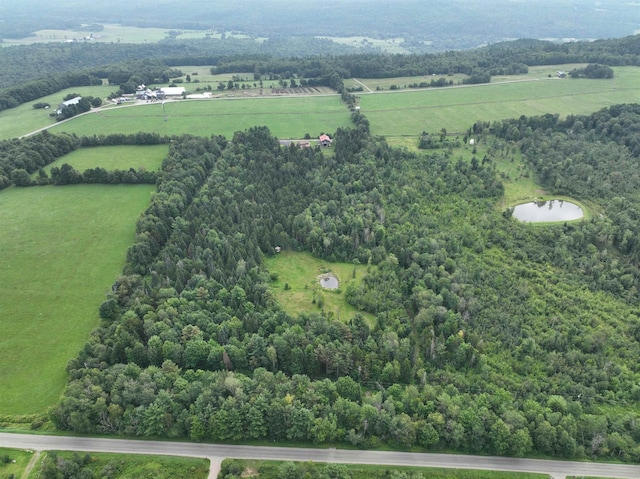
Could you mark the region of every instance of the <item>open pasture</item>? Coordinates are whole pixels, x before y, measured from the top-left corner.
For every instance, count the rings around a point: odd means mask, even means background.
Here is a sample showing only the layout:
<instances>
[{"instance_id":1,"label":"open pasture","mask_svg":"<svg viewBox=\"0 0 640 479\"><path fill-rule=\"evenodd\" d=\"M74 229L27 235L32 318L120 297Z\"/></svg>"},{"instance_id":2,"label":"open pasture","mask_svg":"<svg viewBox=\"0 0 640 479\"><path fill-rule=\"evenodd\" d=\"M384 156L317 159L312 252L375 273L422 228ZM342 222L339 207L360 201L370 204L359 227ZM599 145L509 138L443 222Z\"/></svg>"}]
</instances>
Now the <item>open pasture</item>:
<instances>
[{"instance_id":1,"label":"open pasture","mask_svg":"<svg viewBox=\"0 0 640 479\"><path fill-rule=\"evenodd\" d=\"M127 250L134 238L136 218L148 205L153 186L147 185L124 186L75 185L60 187L9 188L0 193L0 246L4 259L0 264L0 330L3 336L0 345L0 409L1 413L18 415L44 412L57 401L66 383L65 365L86 343L90 330L98 324L98 307L123 267Z\"/></svg>"},{"instance_id":2,"label":"open pasture","mask_svg":"<svg viewBox=\"0 0 640 479\"><path fill-rule=\"evenodd\" d=\"M44 128L55 124L57 120L49 115L51 114L63 100L65 96L71 93L76 93L82 96L89 96L98 97L104 100L109 94L117 90L119 87L112 85L99 85L95 86L75 87L63 90L58 92L21 105L15 108L4 110L0 112L0 140L18 137L29 133L41 128ZM43 102L51 104L51 108L47 109L34 109L32 105Z\"/></svg>"},{"instance_id":3,"label":"open pasture","mask_svg":"<svg viewBox=\"0 0 640 479\"><path fill-rule=\"evenodd\" d=\"M108 171L117 170L127 170L131 168L138 170L155 171L159 170L163 160L168 154L169 145L150 145L146 146L128 145L119 145L115 146L106 146L87 148L81 148L62 157L44 168L48 174L52 167L59 167L65 163L70 164L77 172L82 172L88 169L100 167Z\"/></svg>"},{"instance_id":4,"label":"open pasture","mask_svg":"<svg viewBox=\"0 0 640 479\"><path fill-rule=\"evenodd\" d=\"M103 110L75 118L51 129L54 133L63 131L80 135L144 132L153 132L163 135L190 134L204 136L219 134L231 137L235 131L244 130L254 126L268 126L274 135L280 138L301 138L307 133L316 136L323 132L334 132L338 127L351 126L349 110L337 95L322 97L286 97L281 98L192 100L166 101L164 107L161 102Z\"/></svg>"},{"instance_id":5,"label":"open pasture","mask_svg":"<svg viewBox=\"0 0 640 479\"><path fill-rule=\"evenodd\" d=\"M448 132L464 132L477 120L492 121L518 117L522 115L557 114L563 117L572 114L587 114L613 104L636 102L640 101L640 69L632 67L615 67L615 77L609 80L563 79L543 77L532 80L439 88L416 91L390 92L361 95L360 104L363 112L369 120L373 134L388 136L417 136L421 131L438 132L444 127Z\"/></svg>"}]
</instances>

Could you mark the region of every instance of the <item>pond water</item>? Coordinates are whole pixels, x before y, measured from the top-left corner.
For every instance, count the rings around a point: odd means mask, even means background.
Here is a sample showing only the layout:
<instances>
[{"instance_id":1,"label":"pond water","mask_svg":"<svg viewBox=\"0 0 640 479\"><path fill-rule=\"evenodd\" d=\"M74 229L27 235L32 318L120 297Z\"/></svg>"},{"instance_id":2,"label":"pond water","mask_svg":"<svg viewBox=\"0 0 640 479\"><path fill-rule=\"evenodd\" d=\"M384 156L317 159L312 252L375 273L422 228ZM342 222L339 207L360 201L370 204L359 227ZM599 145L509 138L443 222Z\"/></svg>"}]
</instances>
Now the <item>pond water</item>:
<instances>
[{"instance_id":1,"label":"pond water","mask_svg":"<svg viewBox=\"0 0 640 479\"><path fill-rule=\"evenodd\" d=\"M550 200L548 201L532 202L515 206L513 210L513 216L519 220L525 222L530 222L534 223L543 222L559 222L579 219L584 216L583 210L577 205L568 201L558 200Z\"/></svg>"},{"instance_id":2,"label":"pond water","mask_svg":"<svg viewBox=\"0 0 640 479\"><path fill-rule=\"evenodd\" d=\"M320 284L323 288L327 289L334 290L339 288L339 282L337 278L335 276L331 275L326 275L320 279Z\"/></svg>"}]
</instances>

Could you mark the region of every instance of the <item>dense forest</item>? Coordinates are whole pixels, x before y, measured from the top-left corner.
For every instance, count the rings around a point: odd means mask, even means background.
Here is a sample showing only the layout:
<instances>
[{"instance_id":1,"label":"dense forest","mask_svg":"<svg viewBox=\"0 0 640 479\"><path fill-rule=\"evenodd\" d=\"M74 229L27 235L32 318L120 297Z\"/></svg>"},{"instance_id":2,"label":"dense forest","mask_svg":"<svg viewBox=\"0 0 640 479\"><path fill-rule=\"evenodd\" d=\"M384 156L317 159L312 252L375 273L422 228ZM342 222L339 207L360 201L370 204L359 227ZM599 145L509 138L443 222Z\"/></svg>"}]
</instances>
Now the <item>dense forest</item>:
<instances>
[{"instance_id":1,"label":"dense forest","mask_svg":"<svg viewBox=\"0 0 640 479\"><path fill-rule=\"evenodd\" d=\"M222 58L248 56L246 55L276 57L338 55L353 52L353 48L322 39L274 39L259 43L249 39L228 38L223 40L211 38L204 40L163 41L155 44L95 43L69 44L65 43L47 44L38 44L0 48L0 62L4 65L0 75L0 88L5 88L31 80L48 78L59 74L137 61L141 59L161 61L167 65L216 65ZM108 76L98 73L102 79ZM374 48L365 48L366 52Z\"/></svg>"},{"instance_id":2,"label":"dense forest","mask_svg":"<svg viewBox=\"0 0 640 479\"><path fill-rule=\"evenodd\" d=\"M462 161L448 150L416 154L391 148L364 128L337 130L331 155L315 148L281 147L266 128L252 128L231 138L175 138L158 180L158 191L137 227L137 237L128 254L126 268L99 310L104 322L79 355L68 364L69 383L64 397L51 413L57 427L80 432L229 441L265 439L315 443L345 442L365 448L383 444L521 456L531 453L576 458L605 457L634 460L640 459L638 416L630 407L640 396L637 356L640 352L640 322L637 298L638 273L633 256L615 238L615 212L581 223L532 229L493 208L504 192L490 157L481 163ZM331 261L357 262L370 265L361 285L343 292L350 303L376 317L373 322L359 315L347 323L320 310L291 317L276 302L263 261L277 247L308 252ZM491 155L499 155L516 144L527 154L533 143L523 132L545 131L550 145L571 135L554 116L473 127L481 141L492 141ZM607 137L607 147L598 126L624 120L639 126L633 107L618 107L616 115L601 112L581 121L583 150L627 152L627 163L601 162L602 175L626 178L635 158L626 144L629 136ZM597 175L591 173L580 191L558 190L604 202L609 196L598 192ZM564 180L578 188L580 184L568 176ZM635 205L635 193L623 200Z\"/></svg>"}]
</instances>

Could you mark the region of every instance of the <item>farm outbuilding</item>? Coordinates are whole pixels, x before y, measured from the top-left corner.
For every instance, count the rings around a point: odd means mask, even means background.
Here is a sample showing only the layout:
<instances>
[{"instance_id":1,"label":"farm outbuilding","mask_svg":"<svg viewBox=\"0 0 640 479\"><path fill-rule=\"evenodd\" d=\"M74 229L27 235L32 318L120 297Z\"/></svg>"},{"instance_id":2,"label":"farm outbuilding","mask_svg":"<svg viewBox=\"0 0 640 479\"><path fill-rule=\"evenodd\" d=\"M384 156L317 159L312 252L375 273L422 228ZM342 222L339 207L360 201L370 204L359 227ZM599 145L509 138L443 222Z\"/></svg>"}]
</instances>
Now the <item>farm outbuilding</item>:
<instances>
[{"instance_id":1,"label":"farm outbuilding","mask_svg":"<svg viewBox=\"0 0 640 479\"><path fill-rule=\"evenodd\" d=\"M81 96L78 96L63 102L58 105L57 113L59 114L66 106L75 105L79 103L82 98Z\"/></svg>"},{"instance_id":2,"label":"farm outbuilding","mask_svg":"<svg viewBox=\"0 0 640 479\"><path fill-rule=\"evenodd\" d=\"M171 97L182 96L186 91L184 87L164 87L159 89L159 90L164 96L165 97Z\"/></svg>"},{"instance_id":3,"label":"farm outbuilding","mask_svg":"<svg viewBox=\"0 0 640 479\"><path fill-rule=\"evenodd\" d=\"M328 135L324 134L319 137L320 145L324 147L328 147L331 146L332 142L332 140Z\"/></svg>"}]
</instances>

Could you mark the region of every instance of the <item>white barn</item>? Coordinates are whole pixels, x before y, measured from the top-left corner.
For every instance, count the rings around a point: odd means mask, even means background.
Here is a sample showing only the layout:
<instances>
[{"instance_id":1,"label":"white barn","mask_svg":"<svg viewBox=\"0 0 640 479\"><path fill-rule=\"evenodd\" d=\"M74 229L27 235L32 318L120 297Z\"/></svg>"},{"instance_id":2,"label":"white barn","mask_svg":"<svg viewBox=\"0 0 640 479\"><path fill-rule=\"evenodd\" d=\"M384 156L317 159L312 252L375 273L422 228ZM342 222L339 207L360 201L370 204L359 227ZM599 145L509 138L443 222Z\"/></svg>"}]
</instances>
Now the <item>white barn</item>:
<instances>
[{"instance_id":1,"label":"white barn","mask_svg":"<svg viewBox=\"0 0 640 479\"><path fill-rule=\"evenodd\" d=\"M164 95L165 97L169 97L182 96L186 91L184 87L164 87L159 89Z\"/></svg>"}]
</instances>

